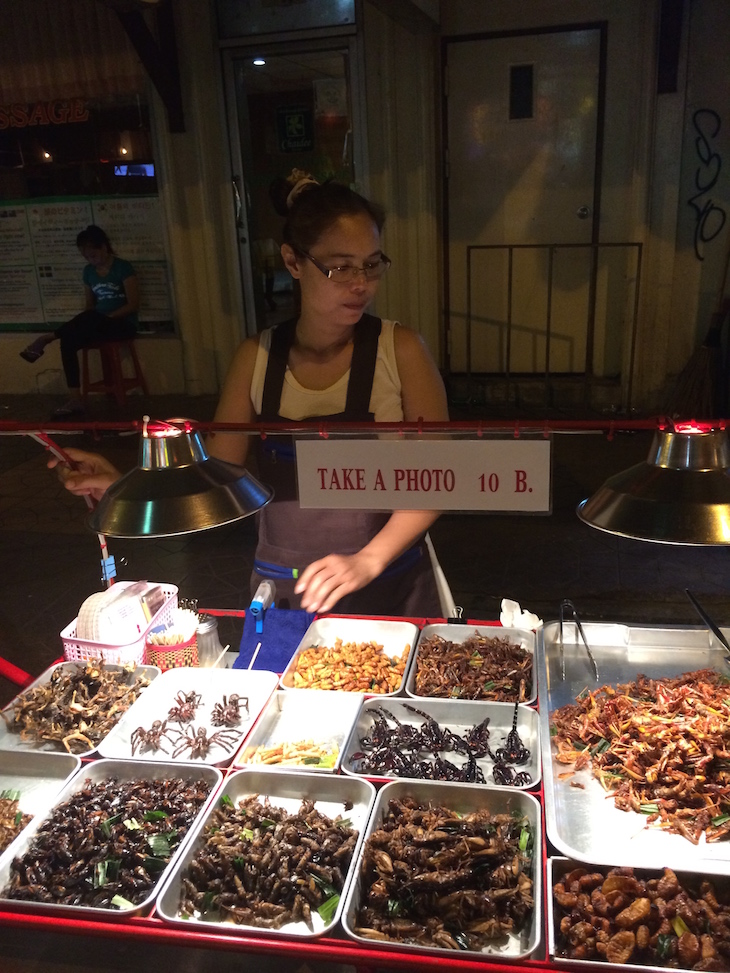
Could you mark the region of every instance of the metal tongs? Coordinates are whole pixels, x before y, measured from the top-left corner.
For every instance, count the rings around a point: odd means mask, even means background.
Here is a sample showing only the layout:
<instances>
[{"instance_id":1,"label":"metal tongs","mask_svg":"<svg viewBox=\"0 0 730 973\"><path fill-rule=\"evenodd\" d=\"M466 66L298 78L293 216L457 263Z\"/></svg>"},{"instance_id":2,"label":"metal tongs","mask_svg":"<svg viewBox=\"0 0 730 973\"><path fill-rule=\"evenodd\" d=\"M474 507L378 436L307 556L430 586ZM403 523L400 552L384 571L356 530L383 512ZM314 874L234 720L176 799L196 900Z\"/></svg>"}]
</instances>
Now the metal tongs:
<instances>
[{"instance_id":1,"label":"metal tongs","mask_svg":"<svg viewBox=\"0 0 730 973\"><path fill-rule=\"evenodd\" d=\"M685 589L685 592L698 614L712 634L717 638L725 650L725 661L730 663L730 644L718 626L698 601L689 589Z\"/></svg>"},{"instance_id":2,"label":"metal tongs","mask_svg":"<svg viewBox=\"0 0 730 973\"><path fill-rule=\"evenodd\" d=\"M598 683L599 678L599 674L597 665L585 635L581 622L574 604L569 599L565 599L560 603L559 616L559 638L561 679L565 681L565 661L563 631L564 617L566 610L572 614L574 622L581 637L587 654L593 668L595 679Z\"/></svg>"}]
</instances>

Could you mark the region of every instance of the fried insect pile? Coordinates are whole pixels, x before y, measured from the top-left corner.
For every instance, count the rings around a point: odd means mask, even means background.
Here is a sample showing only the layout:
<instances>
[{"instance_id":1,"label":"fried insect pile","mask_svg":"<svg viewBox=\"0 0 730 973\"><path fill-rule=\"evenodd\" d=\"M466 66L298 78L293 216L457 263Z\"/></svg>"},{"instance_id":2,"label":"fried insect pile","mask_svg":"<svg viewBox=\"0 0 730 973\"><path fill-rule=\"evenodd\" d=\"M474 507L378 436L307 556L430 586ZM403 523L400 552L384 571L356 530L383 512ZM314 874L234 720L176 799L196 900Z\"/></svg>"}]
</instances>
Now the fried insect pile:
<instances>
[{"instance_id":1,"label":"fried insect pile","mask_svg":"<svg viewBox=\"0 0 730 973\"><path fill-rule=\"evenodd\" d=\"M488 756L494 764L492 774L495 784L525 786L533 782L526 771L517 772L509 764L523 764L531 758L530 750L524 747L516 729L518 712L516 703L512 729L505 740L505 746L493 752L490 745L489 716L462 736L443 727L430 715L408 704L403 704L405 709L423 719L421 727L401 723L393 713L383 707L378 707L373 713L373 722L369 732L359 738L362 751L351 755L358 773L375 775L386 774L404 778L453 781L457 782L486 783L484 772L477 762L477 758ZM440 755L448 752L460 754L467 759L459 766ZM425 754L430 754L434 759L428 759Z\"/></svg>"},{"instance_id":2,"label":"fried insect pile","mask_svg":"<svg viewBox=\"0 0 730 973\"><path fill-rule=\"evenodd\" d=\"M382 824L366 841L361 873L362 894L355 932L371 940L389 940L451 949L476 950L505 941L506 935L522 931L533 913L533 828L520 813L491 815L485 808L462 816L443 806L425 806L408 797L402 801L391 799Z\"/></svg>"},{"instance_id":3,"label":"fried insect pile","mask_svg":"<svg viewBox=\"0 0 730 973\"><path fill-rule=\"evenodd\" d=\"M551 713L551 733L558 763L573 764L577 771L591 764L592 772L606 790L613 793L616 808L647 814L647 823L681 835L697 845L704 831L708 843L730 837L730 682L714 670L704 669L665 679L651 679L639 674L635 682L583 692L576 701Z\"/></svg>"},{"instance_id":4,"label":"fried insect pile","mask_svg":"<svg viewBox=\"0 0 730 973\"><path fill-rule=\"evenodd\" d=\"M362 643L344 642L338 638L333 647L315 646L306 649L299 654L294 675L294 688L350 691L378 694L392 693L400 689L411 645L406 645L401 655L392 657L385 653L383 645L373 642Z\"/></svg>"},{"instance_id":5,"label":"fried insect pile","mask_svg":"<svg viewBox=\"0 0 730 973\"><path fill-rule=\"evenodd\" d=\"M27 852L12 861L9 882L1 894L5 898L54 904L108 908L125 908L143 901L148 895L209 794L208 782L179 779L141 779L126 781L111 777L95 783L87 778L83 788L55 809L34 835Z\"/></svg>"},{"instance_id":6,"label":"fried insect pile","mask_svg":"<svg viewBox=\"0 0 730 973\"><path fill-rule=\"evenodd\" d=\"M0 795L0 853L4 850L10 843L32 819L32 815L21 812L19 804L20 793L16 791L3 791Z\"/></svg>"},{"instance_id":7,"label":"fried insect pile","mask_svg":"<svg viewBox=\"0 0 730 973\"><path fill-rule=\"evenodd\" d=\"M586 868L579 867L572 870L554 885L557 954L566 958L697 970L730 971L730 907L726 898L722 903L712 882L699 879L695 889L682 885L676 874L668 868L650 878L640 878L631 867L606 869L589 873Z\"/></svg>"},{"instance_id":8,"label":"fried insect pile","mask_svg":"<svg viewBox=\"0 0 730 973\"><path fill-rule=\"evenodd\" d=\"M102 662L91 661L71 669L60 667L54 670L48 682L23 692L12 704L12 710L1 713L10 731L19 733L23 741L43 742L50 741L63 745L68 752L77 754L92 749L103 739L149 683L147 676L134 676L134 666L110 670Z\"/></svg>"},{"instance_id":9,"label":"fried insect pile","mask_svg":"<svg viewBox=\"0 0 730 973\"><path fill-rule=\"evenodd\" d=\"M489 637L477 632L462 642L453 642L438 635L430 636L419 645L417 660L416 691L418 696L490 700L510 702L525 702L531 693L533 664L532 653L505 638Z\"/></svg>"},{"instance_id":10,"label":"fried insect pile","mask_svg":"<svg viewBox=\"0 0 730 973\"><path fill-rule=\"evenodd\" d=\"M305 800L294 815L253 795L234 805L230 798L223 797L204 832L205 843L195 854L183 876L180 911L185 916L217 921L228 920L257 927L278 929L285 924L302 921L313 931L312 910L319 911L326 925L334 914L358 836L347 819L331 819L317 811L312 801Z\"/></svg>"}]
</instances>

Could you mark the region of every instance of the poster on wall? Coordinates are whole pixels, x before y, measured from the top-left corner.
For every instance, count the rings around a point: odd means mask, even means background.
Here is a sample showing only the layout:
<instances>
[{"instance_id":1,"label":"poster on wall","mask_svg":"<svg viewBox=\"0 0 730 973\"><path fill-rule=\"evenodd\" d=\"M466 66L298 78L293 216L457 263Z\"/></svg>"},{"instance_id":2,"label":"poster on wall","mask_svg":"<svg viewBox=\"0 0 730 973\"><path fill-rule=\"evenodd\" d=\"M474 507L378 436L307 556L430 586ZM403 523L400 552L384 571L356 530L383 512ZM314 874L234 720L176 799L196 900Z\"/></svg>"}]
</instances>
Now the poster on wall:
<instances>
[{"instance_id":1,"label":"poster on wall","mask_svg":"<svg viewBox=\"0 0 730 973\"><path fill-rule=\"evenodd\" d=\"M159 199L155 195L21 201L0 207L0 330L20 331L62 323L84 308L84 294L82 276L84 261L76 247L76 235L92 223L101 226L108 235L116 252L133 263L140 280L140 323L164 322L172 320L168 272Z\"/></svg>"}]
</instances>

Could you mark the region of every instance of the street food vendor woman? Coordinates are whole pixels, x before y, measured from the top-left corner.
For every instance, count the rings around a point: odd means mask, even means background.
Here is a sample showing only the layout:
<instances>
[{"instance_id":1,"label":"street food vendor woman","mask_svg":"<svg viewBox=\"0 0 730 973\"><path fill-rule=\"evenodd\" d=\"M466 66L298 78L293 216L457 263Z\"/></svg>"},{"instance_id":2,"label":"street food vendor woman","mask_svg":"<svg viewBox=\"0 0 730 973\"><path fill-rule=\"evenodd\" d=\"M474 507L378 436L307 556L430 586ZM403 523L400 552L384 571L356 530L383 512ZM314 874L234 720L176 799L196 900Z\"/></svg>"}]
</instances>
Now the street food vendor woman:
<instances>
[{"instance_id":1,"label":"street food vendor woman","mask_svg":"<svg viewBox=\"0 0 730 973\"><path fill-rule=\"evenodd\" d=\"M286 212L281 251L284 264L300 287L299 316L244 340L232 361L214 419L220 423L245 423L270 420L385 421L448 421L446 395L440 375L419 334L395 322L376 318L366 312L390 263L380 246L384 215L380 208L346 186L332 182L320 185L303 172L272 187L272 196ZM427 510L366 511L301 509L296 498L292 447L273 435L259 442L259 478L275 487L275 500L259 513L259 532L251 590L264 578L275 578L278 605L322 612L334 609L346 613L440 617L438 590L424 535L439 513ZM102 458L68 451L84 459L80 470L67 476L66 485L75 493L100 492L117 474ZM250 438L244 433L217 433L208 441L209 454L231 463L244 464Z\"/></svg>"}]
</instances>

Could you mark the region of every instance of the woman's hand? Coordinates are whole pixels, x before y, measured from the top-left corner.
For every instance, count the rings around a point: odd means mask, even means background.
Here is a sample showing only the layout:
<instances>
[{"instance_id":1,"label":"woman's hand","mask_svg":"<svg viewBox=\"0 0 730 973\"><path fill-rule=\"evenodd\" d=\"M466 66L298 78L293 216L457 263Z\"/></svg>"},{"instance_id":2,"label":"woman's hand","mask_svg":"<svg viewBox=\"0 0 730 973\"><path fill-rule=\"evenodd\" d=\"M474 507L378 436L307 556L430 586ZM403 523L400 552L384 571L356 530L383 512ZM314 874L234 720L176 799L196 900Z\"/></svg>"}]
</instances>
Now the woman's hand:
<instances>
[{"instance_id":1,"label":"woman's hand","mask_svg":"<svg viewBox=\"0 0 730 973\"><path fill-rule=\"evenodd\" d=\"M100 454L92 453L73 448L69 448L64 450L74 462L76 469L71 469L64 461L54 456L46 463L49 469L56 469L59 477L69 491L78 496L90 496L96 500L100 500L109 486L122 476L118 469L108 460Z\"/></svg>"},{"instance_id":2,"label":"woman's hand","mask_svg":"<svg viewBox=\"0 0 730 973\"><path fill-rule=\"evenodd\" d=\"M300 595L301 607L310 612L329 612L337 602L346 595L362 588L379 575L383 567L382 561L367 553L363 550L353 555L341 555L333 554L311 563L301 574L294 590Z\"/></svg>"}]
</instances>

